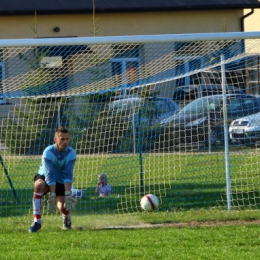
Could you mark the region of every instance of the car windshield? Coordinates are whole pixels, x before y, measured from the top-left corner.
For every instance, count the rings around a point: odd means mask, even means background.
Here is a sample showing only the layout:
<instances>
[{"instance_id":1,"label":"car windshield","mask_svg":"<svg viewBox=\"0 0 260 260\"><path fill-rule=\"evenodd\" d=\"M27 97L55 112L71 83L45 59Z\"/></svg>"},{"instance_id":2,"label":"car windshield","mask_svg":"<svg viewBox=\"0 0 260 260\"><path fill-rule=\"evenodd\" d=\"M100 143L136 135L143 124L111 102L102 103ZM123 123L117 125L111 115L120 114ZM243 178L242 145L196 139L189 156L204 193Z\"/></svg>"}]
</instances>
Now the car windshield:
<instances>
[{"instance_id":1,"label":"car windshield","mask_svg":"<svg viewBox=\"0 0 260 260\"><path fill-rule=\"evenodd\" d=\"M113 102L109 105L109 111L115 113L120 113L126 111L130 112L128 113L135 112L131 110L134 110L141 105L141 100L139 99L134 99L130 100L121 100Z\"/></svg>"},{"instance_id":2,"label":"car windshield","mask_svg":"<svg viewBox=\"0 0 260 260\"><path fill-rule=\"evenodd\" d=\"M186 106L181 110L180 110L179 114L189 114L202 113L208 110L209 106L214 100L215 104L218 100L219 103L219 99L215 99L215 100L211 98L201 98L192 102ZM213 101L212 102L208 102L211 101Z\"/></svg>"},{"instance_id":3,"label":"car windshield","mask_svg":"<svg viewBox=\"0 0 260 260\"><path fill-rule=\"evenodd\" d=\"M192 102L186 106L181 110L180 110L179 114L191 114L200 113L211 112L220 111L223 105L223 100L222 96L208 96L210 97L206 97L198 99ZM227 113L233 113L238 111L249 110L257 108L259 109L259 105L257 99L253 97L238 97L230 96L232 97L227 97Z\"/></svg>"},{"instance_id":4,"label":"car windshield","mask_svg":"<svg viewBox=\"0 0 260 260\"><path fill-rule=\"evenodd\" d=\"M141 112L141 115L145 117L157 117L163 114L176 112L177 107L175 107L173 102L169 102L169 100L163 99L158 99L150 101L151 100L132 99L128 99L130 100L121 100L112 102L109 106L108 110L110 115L113 116L119 114L125 116L136 114L136 113Z\"/></svg>"}]
</instances>

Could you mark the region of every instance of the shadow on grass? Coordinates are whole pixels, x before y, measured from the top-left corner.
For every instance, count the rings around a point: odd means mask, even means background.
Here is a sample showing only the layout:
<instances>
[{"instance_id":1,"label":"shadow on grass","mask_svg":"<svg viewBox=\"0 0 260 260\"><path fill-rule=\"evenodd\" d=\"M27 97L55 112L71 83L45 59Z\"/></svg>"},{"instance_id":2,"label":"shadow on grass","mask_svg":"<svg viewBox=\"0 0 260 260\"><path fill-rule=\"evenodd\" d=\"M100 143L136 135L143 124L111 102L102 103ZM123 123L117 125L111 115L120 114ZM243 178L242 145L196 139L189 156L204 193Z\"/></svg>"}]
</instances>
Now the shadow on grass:
<instances>
[{"instance_id":1,"label":"shadow on grass","mask_svg":"<svg viewBox=\"0 0 260 260\"><path fill-rule=\"evenodd\" d=\"M173 183L170 187L163 190L160 185L145 186L144 190L149 191L159 197L160 203L160 211L172 211L196 209L216 207L227 205L227 199L225 193L225 182L205 184L183 183L179 182L177 183ZM128 186L117 186L113 187L114 192L110 197L102 198L95 194L95 187L88 188L86 191L86 196L78 200L75 213L76 215L93 214L129 213L141 211L140 202L142 195L139 190L137 190ZM0 217L20 216L32 214L32 198L33 190L27 190L17 190L20 202L19 204L12 195L11 190L0 190L1 194L0 201ZM232 205L239 207L249 207L252 205L257 208L260 204L260 191L257 190L246 191L242 191L232 194ZM44 206L44 213L46 209Z\"/></svg>"}]
</instances>

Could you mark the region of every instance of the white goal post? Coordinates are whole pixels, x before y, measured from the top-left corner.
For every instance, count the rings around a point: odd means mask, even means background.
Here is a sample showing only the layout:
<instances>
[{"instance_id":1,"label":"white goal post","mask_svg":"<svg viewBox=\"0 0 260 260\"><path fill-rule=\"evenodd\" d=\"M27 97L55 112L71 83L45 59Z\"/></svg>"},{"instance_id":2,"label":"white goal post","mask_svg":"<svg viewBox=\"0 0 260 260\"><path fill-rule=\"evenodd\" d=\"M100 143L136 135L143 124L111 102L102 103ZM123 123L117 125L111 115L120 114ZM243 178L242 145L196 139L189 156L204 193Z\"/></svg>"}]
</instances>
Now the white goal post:
<instances>
[{"instance_id":1,"label":"white goal post","mask_svg":"<svg viewBox=\"0 0 260 260\"><path fill-rule=\"evenodd\" d=\"M75 193L78 197L77 214L97 214L132 213L141 211L140 200L144 194L155 194L160 200L159 210L169 211L216 207L227 209L242 208L258 209L260 205L259 179L260 175L258 150L260 145L260 32L233 32L231 33L218 33L97 37L22 39L12 39L0 40L1 67L0 90L1 107L0 114L0 160L3 170L0 189L1 217L27 214L31 210L32 180L40 165L41 154L46 146L52 144L55 129L60 126L67 127L71 134L70 144L76 151L78 156L74 176ZM112 192L110 196L102 199L95 192L99 173L106 173Z\"/></svg>"}]
</instances>

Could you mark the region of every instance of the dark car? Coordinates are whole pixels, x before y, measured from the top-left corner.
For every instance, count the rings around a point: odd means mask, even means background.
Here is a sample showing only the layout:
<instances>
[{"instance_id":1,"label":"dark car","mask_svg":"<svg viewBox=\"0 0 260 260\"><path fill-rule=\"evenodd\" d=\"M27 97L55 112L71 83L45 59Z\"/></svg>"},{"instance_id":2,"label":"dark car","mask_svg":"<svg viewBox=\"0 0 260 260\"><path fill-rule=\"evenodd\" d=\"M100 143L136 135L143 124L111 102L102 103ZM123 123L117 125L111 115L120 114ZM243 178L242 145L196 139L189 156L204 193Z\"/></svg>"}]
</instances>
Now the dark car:
<instances>
[{"instance_id":1,"label":"dark car","mask_svg":"<svg viewBox=\"0 0 260 260\"><path fill-rule=\"evenodd\" d=\"M222 85L220 84L202 84L198 85L191 85L181 86L177 88L176 89L173 94L173 102L174 100L178 104L180 108L182 108L186 105L195 100L202 97L214 95L222 94ZM244 90L238 88L231 85L227 85L226 88L226 94L245 94Z\"/></svg>"},{"instance_id":2,"label":"dark car","mask_svg":"<svg viewBox=\"0 0 260 260\"><path fill-rule=\"evenodd\" d=\"M213 95L200 98L192 102L179 111L177 114L165 119L161 121L161 125L165 127L170 127L171 134L174 133L175 144L182 143L204 142L206 144L214 144L218 141L223 143L224 137L223 102L223 95ZM227 94L226 97L227 124L229 125L234 119L260 112L259 99L252 95L240 94Z\"/></svg>"}]
</instances>

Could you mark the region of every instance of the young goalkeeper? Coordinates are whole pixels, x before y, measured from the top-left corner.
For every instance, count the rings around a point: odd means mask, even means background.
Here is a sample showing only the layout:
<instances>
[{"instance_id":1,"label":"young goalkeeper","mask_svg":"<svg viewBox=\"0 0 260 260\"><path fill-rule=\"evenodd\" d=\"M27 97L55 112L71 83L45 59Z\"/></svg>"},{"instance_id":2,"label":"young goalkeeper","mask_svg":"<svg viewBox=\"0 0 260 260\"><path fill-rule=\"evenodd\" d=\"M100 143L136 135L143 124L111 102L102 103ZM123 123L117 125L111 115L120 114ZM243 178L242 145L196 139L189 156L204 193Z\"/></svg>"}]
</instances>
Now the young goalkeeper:
<instances>
[{"instance_id":1,"label":"young goalkeeper","mask_svg":"<svg viewBox=\"0 0 260 260\"><path fill-rule=\"evenodd\" d=\"M49 198L47 202L47 208L50 213L56 212L56 206L63 216L63 229L67 230L71 228L71 218L70 213L75 207L76 199L72 197L71 188L73 177L73 172L76 159L76 152L69 145L69 132L65 127L61 127L56 130L54 140L55 144L48 146L44 151L42 157L42 163L37 174L35 175L34 180L33 209L34 221L28 231L31 232L36 232L41 228L42 220L41 216L42 206L42 199L45 194L49 193Z\"/></svg>"}]
</instances>

